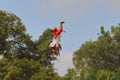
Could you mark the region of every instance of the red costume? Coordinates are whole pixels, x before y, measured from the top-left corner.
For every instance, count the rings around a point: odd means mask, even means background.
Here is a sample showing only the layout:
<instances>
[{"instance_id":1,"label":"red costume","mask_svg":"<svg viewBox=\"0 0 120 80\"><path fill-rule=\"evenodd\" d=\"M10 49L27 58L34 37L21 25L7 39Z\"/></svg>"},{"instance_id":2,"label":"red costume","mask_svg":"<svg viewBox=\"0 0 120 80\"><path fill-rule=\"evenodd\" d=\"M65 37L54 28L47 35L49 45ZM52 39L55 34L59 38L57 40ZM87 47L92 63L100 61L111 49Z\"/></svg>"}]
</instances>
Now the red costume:
<instances>
[{"instance_id":1,"label":"red costume","mask_svg":"<svg viewBox=\"0 0 120 80\"><path fill-rule=\"evenodd\" d=\"M56 26L53 30L53 38L56 39L57 39L57 38L61 33L63 30L63 26L61 24L59 27L59 29L56 28Z\"/></svg>"},{"instance_id":2,"label":"red costume","mask_svg":"<svg viewBox=\"0 0 120 80\"><path fill-rule=\"evenodd\" d=\"M50 45L51 49L52 47L52 53L54 57L54 53L56 53L56 51L59 55L59 51L58 40L59 36L61 33L62 31L63 33L63 26L61 25L65 22L60 22L60 25L58 29L55 27L53 29L53 40Z\"/></svg>"}]
</instances>

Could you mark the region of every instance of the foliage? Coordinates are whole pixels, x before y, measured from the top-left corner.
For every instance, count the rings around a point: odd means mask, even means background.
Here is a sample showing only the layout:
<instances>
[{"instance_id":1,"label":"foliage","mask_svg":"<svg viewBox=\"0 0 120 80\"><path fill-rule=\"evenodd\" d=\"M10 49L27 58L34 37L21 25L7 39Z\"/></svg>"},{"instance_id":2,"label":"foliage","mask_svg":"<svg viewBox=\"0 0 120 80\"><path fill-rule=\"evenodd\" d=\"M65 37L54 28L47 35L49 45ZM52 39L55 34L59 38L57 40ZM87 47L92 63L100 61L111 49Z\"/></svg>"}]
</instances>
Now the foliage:
<instances>
[{"instance_id":1,"label":"foliage","mask_svg":"<svg viewBox=\"0 0 120 80\"><path fill-rule=\"evenodd\" d=\"M52 34L51 29L47 28L39 38L38 40L34 41L32 40L30 35L27 32L26 34L26 30L25 26L22 23L20 19L15 14L9 13L5 11L0 10L0 56L2 56L2 58L0 60L0 80L60 80L60 79L59 75L55 72L52 64L51 63L51 57L50 59L51 52L49 46L50 43L52 39Z\"/></svg>"},{"instance_id":2,"label":"foliage","mask_svg":"<svg viewBox=\"0 0 120 80\"><path fill-rule=\"evenodd\" d=\"M117 26L111 26L111 31L105 31L103 26L102 25L101 30L98 36L97 40L93 41L91 40L87 41L83 44L82 44L80 48L74 52L73 61L74 67L75 65L74 72L75 70L78 76L79 76L79 80L117 80L117 79L119 80L120 78L118 77L119 73L120 63L120 49L119 51L120 47L120 24ZM70 74L69 71L68 74ZM73 77L75 77L74 75Z\"/></svg>"},{"instance_id":3,"label":"foliage","mask_svg":"<svg viewBox=\"0 0 120 80\"><path fill-rule=\"evenodd\" d=\"M115 74L112 79L113 80L119 80L120 78L120 67L119 69Z\"/></svg>"},{"instance_id":4,"label":"foliage","mask_svg":"<svg viewBox=\"0 0 120 80\"><path fill-rule=\"evenodd\" d=\"M107 70L101 69L103 70L99 70L96 74L96 76L97 80L112 80L114 75L114 72Z\"/></svg>"},{"instance_id":5,"label":"foliage","mask_svg":"<svg viewBox=\"0 0 120 80\"><path fill-rule=\"evenodd\" d=\"M52 40L52 35L53 35L51 31L52 30L48 28L48 30L47 28L35 43L36 45L36 52L35 57L38 61L40 58L40 63L44 64L44 66L46 66L50 65L51 67L51 62L49 61L53 60L51 58L51 47L50 49L49 45Z\"/></svg>"},{"instance_id":6,"label":"foliage","mask_svg":"<svg viewBox=\"0 0 120 80\"><path fill-rule=\"evenodd\" d=\"M33 75L31 79L32 80L60 80L60 78L57 73L53 72L53 68L51 67L47 68L42 68L40 72Z\"/></svg>"},{"instance_id":7,"label":"foliage","mask_svg":"<svg viewBox=\"0 0 120 80\"><path fill-rule=\"evenodd\" d=\"M30 38L32 37L28 36L30 35L25 33L26 32L26 28L25 27L22 23L20 19L15 15L11 13L8 13L4 11L0 11L0 54L3 54L5 58L6 57L7 59L18 58L22 58L26 56L28 53L29 55L31 51L30 51L33 47L33 42Z\"/></svg>"},{"instance_id":8,"label":"foliage","mask_svg":"<svg viewBox=\"0 0 120 80\"><path fill-rule=\"evenodd\" d=\"M62 76L62 80L73 80L75 78L76 74L75 75L76 71L75 73L74 69L70 68L66 71L68 72L63 78Z\"/></svg>"},{"instance_id":9,"label":"foliage","mask_svg":"<svg viewBox=\"0 0 120 80\"><path fill-rule=\"evenodd\" d=\"M25 80L29 80L32 75L40 71L40 68L43 66L39 64L39 62L32 60L29 61L28 59L24 59L18 60L19 59L15 59L9 63L6 67L5 70L6 68L6 72L7 70L5 77L4 75L4 80L22 80L20 79Z\"/></svg>"},{"instance_id":10,"label":"foliage","mask_svg":"<svg viewBox=\"0 0 120 80\"><path fill-rule=\"evenodd\" d=\"M56 72L53 71L55 70L51 67L46 68L41 64L37 61L30 59L32 60L29 60L25 58L23 59L18 60L20 59L14 59L10 62L8 61L4 67L5 68L0 69L1 74L0 77L5 80L22 80L20 79L25 80L60 80L60 78ZM0 64L1 66L3 63Z\"/></svg>"}]
</instances>

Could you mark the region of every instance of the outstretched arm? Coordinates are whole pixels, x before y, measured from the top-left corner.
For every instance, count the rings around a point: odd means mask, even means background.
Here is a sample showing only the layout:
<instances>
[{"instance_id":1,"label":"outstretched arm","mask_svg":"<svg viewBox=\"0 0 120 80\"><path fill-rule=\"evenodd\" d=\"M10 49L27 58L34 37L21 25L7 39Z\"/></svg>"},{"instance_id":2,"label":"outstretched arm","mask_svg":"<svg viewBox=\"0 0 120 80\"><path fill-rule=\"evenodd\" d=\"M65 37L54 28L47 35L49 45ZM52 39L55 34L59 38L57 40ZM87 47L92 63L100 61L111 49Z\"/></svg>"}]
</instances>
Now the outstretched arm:
<instances>
[{"instance_id":1,"label":"outstretched arm","mask_svg":"<svg viewBox=\"0 0 120 80\"><path fill-rule=\"evenodd\" d=\"M65 22L60 22L60 25L57 32L56 33L57 35L61 34L62 31L63 33L63 23Z\"/></svg>"}]
</instances>

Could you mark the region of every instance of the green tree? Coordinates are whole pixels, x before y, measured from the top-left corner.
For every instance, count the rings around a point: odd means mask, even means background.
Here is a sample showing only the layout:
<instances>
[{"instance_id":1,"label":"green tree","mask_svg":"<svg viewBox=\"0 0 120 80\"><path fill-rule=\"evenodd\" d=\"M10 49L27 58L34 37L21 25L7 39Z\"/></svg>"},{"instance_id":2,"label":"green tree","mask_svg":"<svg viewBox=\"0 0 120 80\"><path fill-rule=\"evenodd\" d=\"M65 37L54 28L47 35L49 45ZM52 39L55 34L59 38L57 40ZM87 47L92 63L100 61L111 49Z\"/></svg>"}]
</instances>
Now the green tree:
<instances>
[{"instance_id":1,"label":"green tree","mask_svg":"<svg viewBox=\"0 0 120 80\"><path fill-rule=\"evenodd\" d=\"M61 79L66 80L72 80L78 77L77 76L75 69L71 68L70 68L66 71L69 73L65 74L65 76Z\"/></svg>"},{"instance_id":2,"label":"green tree","mask_svg":"<svg viewBox=\"0 0 120 80\"><path fill-rule=\"evenodd\" d=\"M51 50L49 47L49 45L52 39L52 34L53 36L51 29L48 28L39 38L38 40L34 41L32 40L30 35L26 33L26 29L24 25L22 23L20 19L15 15L11 13L7 13L6 11L0 11L0 55L4 56L2 57L4 58L0 59L0 79L3 80L60 80L60 78L58 74L54 71L53 64L51 64L51 59L50 54L51 56Z\"/></svg>"},{"instance_id":3,"label":"green tree","mask_svg":"<svg viewBox=\"0 0 120 80\"><path fill-rule=\"evenodd\" d=\"M30 80L30 77L34 74L40 71L40 68L43 66L39 64L39 62L33 60L23 59L17 60L19 59L15 59L10 62L9 63L5 68L7 72L6 73L3 79L6 80L22 80L20 79L25 80Z\"/></svg>"},{"instance_id":4,"label":"green tree","mask_svg":"<svg viewBox=\"0 0 120 80\"><path fill-rule=\"evenodd\" d=\"M5 55L3 56L10 59L13 58L21 58L25 57L25 55L30 53L32 51L30 51L33 45L32 46L33 42L30 37L29 34L26 34L26 30L25 26L24 26L19 18L15 15L11 13L6 13L8 12L2 11L0 9L0 54L1 54Z\"/></svg>"},{"instance_id":5,"label":"green tree","mask_svg":"<svg viewBox=\"0 0 120 80\"><path fill-rule=\"evenodd\" d=\"M96 80L96 73L95 69L92 69L94 68L87 66L89 67L85 67L80 71L79 78L81 80Z\"/></svg>"},{"instance_id":6,"label":"green tree","mask_svg":"<svg viewBox=\"0 0 120 80\"><path fill-rule=\"evenodd\" d=\"M96 76L97 80L112 80L114 75L114 72L107 70L101 69L103 70L99 70L96 74Z\"/></svg>"},{"instance_id":7,"label":"green tree","mask_svg":"<svg viewBox=\"0 0 120 80\"><path fill-rule=\"evenodd\" d=\"M83 74L87 75L88 72L88 74L87 78L84 80L91 80L89 79L91 78L87 79L91 74L96 75L98 76L92 76L97 78L95 80L99 77L100 80L104 80L108 79L106 80L111 80L110 76L113 76L113 73L115 73L119 70L120 66L120 38L119 40L120 36L120 24L116 26L112 26L111 29L111 31L105 31L103 26L102 25L101 30L99 34L97 39L94 41L90 40L85 42L86 43L83 43L79 49L74 52L73 59L73 63L78 74L81 74L78 76L82 77L81 73L82 74ZM89 68L90 67L94 70L89 72ZM106 75L102 74L104 73L108 73ZM104 79L101 77L106 76ZM93 74L95 72L98 74ZM84 78L86 77L85 75ZM86 72L87 70L87 73ZM108 78L109 76L109 79Z\"/></svg>"},{"instance_id":8,"label":"green tree","mask_svg":"<svg viewBox=\"0 0 120 80\"><path fill-rule=\"evenodd\" d=\"M46 29L43 33L35 43L36 43L36 49L35 58L40 61L40 63L44 64L46 66L51 65L51 55L50 57L51 53L51 47L50 49L49 45L52 40L52 36L53 34L50 28Z\"/></svg>"},{"instance_id":9,"label":"green tree","mask_svg":"<svg viewBox=\"0 0 120 80\"><path fill-rule=\"evenodd\" d=\"M112 79L113 80L119 80L120 78L120 68L114 75Z\"/></svg>"},{"instance_id":10,"label":"green tree","mask_svg":"<svg viewBox=\"0 0 120 80\"><path fill-rule=\"evenodd\" d=\"M6 65L8 65L10 61L6 59L2 58L4 59L0 59L0 80L3 80L4 77L7 72L6 67Z\"/></svg>"},{"instance_id":11,"label":"green tree","mask_svg":"<svg viewBox=\"0 0 120 80\"><path fill-rule=\"evenodd\" d=\"M1 66L0 71L0 78L3 80L22 80L20 79L25 80L59 80L61 79L57 73L55 71L54 73L54 68L52 67L44 67L44 65L39 63L40 62L32 59L28 60L27 58L22 58L24 59L12 59L11 61L5 60L7 59L0 60L0 68Z\"/></svg>"},{"instance_id":12,"label":"green tree","mask_svg":"<svg viewBox=\"0 0 120 80\"><path fill-rule=\"evenodd\" d=\"M32 80L60 80L60 78L56 72L55 73L52 67L47 67L49 68L42 68L40 72L33 75L31 79Z\"/></svg>"}]
</instances>

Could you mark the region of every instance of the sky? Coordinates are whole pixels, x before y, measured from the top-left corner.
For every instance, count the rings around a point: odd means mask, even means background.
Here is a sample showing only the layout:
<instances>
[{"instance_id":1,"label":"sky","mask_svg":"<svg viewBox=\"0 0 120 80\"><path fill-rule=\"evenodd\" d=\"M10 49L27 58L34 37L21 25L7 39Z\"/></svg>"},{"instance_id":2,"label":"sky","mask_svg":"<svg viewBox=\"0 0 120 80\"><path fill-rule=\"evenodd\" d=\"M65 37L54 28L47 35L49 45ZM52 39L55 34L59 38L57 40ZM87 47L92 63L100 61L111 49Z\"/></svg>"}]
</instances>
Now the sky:
<instances>
[{"instance_id":1,"label":"sky","mask_svg":"<svg viewBox=\"0 0 120 80\"><path fill-rule=\"evenodd\" d=\"M98 36L96 35L99 33L101 25L102 26L104 26L105 30L110 30L111 26L115 26L119 24L117 23L120 23L120 0L10 0L12 1L6 0L1 0L0 3L0 9L14 14L18 16L22 21L22 23L26 26L27 32L28 33L31 35L33 40L37 40L42 33L48 28L58 27L60 22L61 21L65 21L64 28L65 32L62 33L61 41L62 49L61 54L58 58L58 61L55 62L55 66L56 70L62 77L67 72L66 70L71 67L73 67L72 60L72 56L75 51L78 50L81 45L86 41L91 40L89 39L96 40Z\"/></svg>"}]
</instances>

